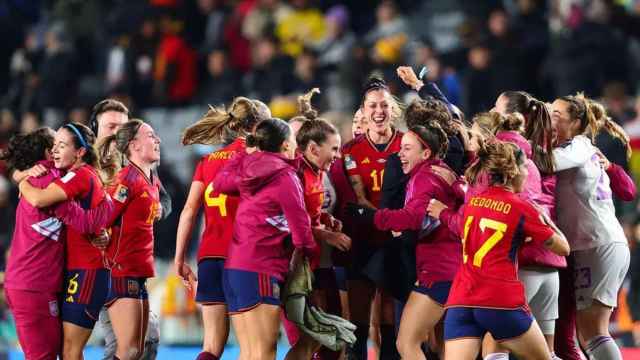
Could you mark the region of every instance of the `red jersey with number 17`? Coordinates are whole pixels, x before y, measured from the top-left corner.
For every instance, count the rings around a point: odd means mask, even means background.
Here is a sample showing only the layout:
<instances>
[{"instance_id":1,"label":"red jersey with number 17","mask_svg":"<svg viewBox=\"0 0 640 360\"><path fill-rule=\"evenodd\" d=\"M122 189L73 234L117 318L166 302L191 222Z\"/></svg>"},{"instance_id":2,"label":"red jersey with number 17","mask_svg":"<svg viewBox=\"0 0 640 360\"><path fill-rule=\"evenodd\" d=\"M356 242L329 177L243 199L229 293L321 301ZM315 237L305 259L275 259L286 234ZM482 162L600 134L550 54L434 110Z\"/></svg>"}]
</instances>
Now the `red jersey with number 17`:
<instances>
[{"instance_id":1,"label":"red jersey with number 17","mask_svg":"<svg viewBox=\"0 0 640 360\"><path fill-rule=\"evenodd\" d=\"M519 198L516 194L501 187L490 187L485 191L471 198L465 205L463 221L463 263L454 280L447 302L447 307L456 307L460 306L501 309L516 309L526 306L524 287L518 276L518 251L526 239L530 238L534 245L540 246L554 234L552 228L545 224L537 210L528 202Z\"/></svg>"},{"instance_id":2,"label":"red jersey with number 17","mask_svg":"<svg viewBox=\"0 0 640 360\"><path fill-rule=\"evenodd\" d=\"M201 182L206 186L203 199L205 219L205 227L198 252L198 261L207 258L226 258L229 245L232 239L233 231L233 225L239 202L239 197L220 193L213 188L213 180L226 163L238 153L245 151L246 147L244 138L239 138L227 146L202 157L195 170L193 181Z\"/></svg>"},{"instance_id":3,"label":"red jersey with number 17","mask_svg":"<svg viewBox=\"0 0 640 360\"><path fill-rule=\"evenodd\" d=\"M374 206L378 207L381 197L382 184L386 160L391 154L396 153L400 150L403 133L395 129L390 141L383 148L373 143L367 134L361 135L355 138L351 141L343 146L342 152L344 156L344 163L348 176L360 175L365 186L366 197Z\"/></svg>"},{"instance_id":4,"label":"red jersey with number 17","mask_svg":"<svg viewBox=\"0 0 640 360\"><path fill-rule=\"evenodd\" d=\"M157 177L153 175L150 179L141 169L131 163L118 172L115 183L107 189L114 200L115 209L111 231L111 241L107 251L112 267L112 275L118 277L123 276L146 277L154 277L154 263L153 254L154 244L153 223L160 218L160 210L159 193L160 183Z\"/></svg>"},{"instance_id":5,"label":"red jersey with number 17","mask_svg":"<svg viewBox=\"0 0 640 360\"><path fill-rule=\"evenodd\" d=\"M76 169L68 171L64 176L55 180L54 183L60 187L66 194L68 199L78 201L81 207L86 210L93 209L102 201L105 196L101 180L91 165L84 165ZM104 268L103 258L101 251L92 245L87 237L79 233L70 227L66 227L67 236L66 239L66 269L97 269Z\"/></svg>"}]
</instances>

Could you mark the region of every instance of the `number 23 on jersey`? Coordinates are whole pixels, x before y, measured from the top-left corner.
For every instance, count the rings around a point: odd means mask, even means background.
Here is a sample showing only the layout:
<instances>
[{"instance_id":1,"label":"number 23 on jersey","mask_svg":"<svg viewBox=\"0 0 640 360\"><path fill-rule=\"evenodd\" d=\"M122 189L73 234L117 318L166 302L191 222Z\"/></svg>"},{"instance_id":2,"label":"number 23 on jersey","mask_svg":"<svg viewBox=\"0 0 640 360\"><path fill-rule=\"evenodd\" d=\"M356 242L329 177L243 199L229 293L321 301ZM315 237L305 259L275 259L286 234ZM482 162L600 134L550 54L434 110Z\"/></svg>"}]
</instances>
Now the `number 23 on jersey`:
<instances>
[{"instance_id":1,"label":"number 23 on jersey","mask_svg":"<svg viewBox=\"0 0 640 360\"><path fill-rule=\"evenodd\" d=\"M477 267L481 267L484 258L504 237L504 235L507 230L507 224L487 218L480 218L478 225L483 234L488 233L488 237L473 255L473 260L472 264ZM463 245L463 262L467 264L468 256L466 246L469 231L474 220L474 216L468 216L465 221L463 237L462 241Z\"/></svg>"}]
</instances>

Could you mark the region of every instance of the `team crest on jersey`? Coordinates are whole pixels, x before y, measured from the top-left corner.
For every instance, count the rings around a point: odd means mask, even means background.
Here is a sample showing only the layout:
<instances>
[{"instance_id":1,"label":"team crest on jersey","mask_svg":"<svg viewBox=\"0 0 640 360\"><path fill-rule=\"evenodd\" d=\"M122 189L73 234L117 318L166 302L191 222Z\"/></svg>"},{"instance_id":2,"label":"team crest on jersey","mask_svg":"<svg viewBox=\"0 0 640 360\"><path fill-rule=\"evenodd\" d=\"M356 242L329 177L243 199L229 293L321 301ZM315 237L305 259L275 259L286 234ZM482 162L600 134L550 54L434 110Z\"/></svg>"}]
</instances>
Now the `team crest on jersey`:
<instances>
[{"instance_id":1,"label":"team crest on jersey","mask_svg":"<svg viewBox=\"0 0 640 360\"><path fill-rule=\"evenodd\" d=\"M66 183L70 181L74 176L75 178L76 173L72 171L70 171L64 176L60 179L62 183Z\"/></svg>"},{"instance_id":2,"label":"team crest on jersey","mask_svg":"<svg viewBox=\"0 0 640 360\"><path fill-rule=\"evenodd\" d=\"M125 185L121 184L119 184L114 194L114 199L119 202L124 203L126 200L128 196L128 189Z\"/></svg>"},{"instance_id":3,"label":"team crest on jersey","mask_svg":"<svg viewBox=\"0 0 640 360\"><path fill-rule=\"evenodd\" d=\"M53 301L49 301L48 305L49 307L49 311L50 315L54 317L58 317L59 315L59 310L57 300L51 300Z\"/></svg>"},{"instance_id":4,"label":"team crest on jersey","mask_svg":"<svg viewBox=\"0 0 640 360\"><path fill-rule=\"evenodd\" d=\"M348 170L352 170L356 168L356 163L353 158L349 155L346 155L345 158L345 168Z\"/></svg>"},{"instance_id":5,"label":"team crest on jersey","mask_svg":"<svg viewBox=\"0 0 640 360\"><path fill-rule=\"evenodd\" d=\"M148 194L145 190L142 195L139 197L143 198L147 198L148 196Z\"/></svg>"},{"instance_id":6,"label":"team crest on jersey","mask_svg":"<svg viewBox=\"0 0 640 360\"><path fill-rule=\"evenodd\" d=\"M128 280L127 283L127 287L129 295L133 296L137 296L140 290L138 282L134 280Z\"/></svg>"},{"instance_id":7,"label":"team crest on jersey","mask_svg":"<svg viewBox=\"0 0 640 360\"><path fill-rule=\"evenodd\" d=\"M367 156L362 162L362 164L369 164L370 162L370 160Z\"/></svg>"}]
</instances>

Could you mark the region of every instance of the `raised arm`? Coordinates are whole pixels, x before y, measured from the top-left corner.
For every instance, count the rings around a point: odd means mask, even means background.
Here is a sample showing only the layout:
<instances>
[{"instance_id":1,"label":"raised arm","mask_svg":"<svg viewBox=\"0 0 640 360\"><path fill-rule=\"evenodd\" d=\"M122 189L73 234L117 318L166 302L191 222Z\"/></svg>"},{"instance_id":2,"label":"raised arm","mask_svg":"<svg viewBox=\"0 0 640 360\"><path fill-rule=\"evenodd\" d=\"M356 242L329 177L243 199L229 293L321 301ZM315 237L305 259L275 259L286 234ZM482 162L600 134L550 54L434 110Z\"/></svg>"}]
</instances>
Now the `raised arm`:
<instances>
[{"instance_id":1,"label":"raised arm","mask_svg":"<svg viewBox=\"0 0 640 360\"><path fill-rule=\"evenodd\" d=\"M594 154L593 147L590 140L584 136L576 136L572 141L554 149L553 153L556 170L556 172L582 166L584 164L589 161Z\"/></svg>"}]
</instances>

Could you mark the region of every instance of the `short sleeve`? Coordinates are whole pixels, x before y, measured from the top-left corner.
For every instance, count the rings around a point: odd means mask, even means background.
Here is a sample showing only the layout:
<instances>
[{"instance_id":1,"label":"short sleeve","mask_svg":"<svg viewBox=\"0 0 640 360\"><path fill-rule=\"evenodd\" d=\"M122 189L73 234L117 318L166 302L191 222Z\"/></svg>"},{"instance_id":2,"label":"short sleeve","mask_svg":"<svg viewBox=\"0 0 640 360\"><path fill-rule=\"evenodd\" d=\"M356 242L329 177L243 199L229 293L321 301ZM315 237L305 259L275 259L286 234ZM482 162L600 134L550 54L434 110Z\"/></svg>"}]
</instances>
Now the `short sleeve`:
<instances>
[{"instance_id":1,"label":"short sleeve","mask_svg":"<svg viewBox=\"0 0 640 360\"><path fill-rule=\"evenodd\" d=\"M551 227L543 222L542 216L533 206L526 202L522 202L523 206L524 226L524 233L525 237L530 237L534 243L541 244L553 236L555 232Z\"/></svg>"},{"instance_id":2,"label":"short sleeve","mask_svg":"<svg viewBox=\"0 0 640 360\"><path fill-rule=\"evenodd\" d=\"M196 181L203 182L204 184L203 169L204 159L201 159L198 163L194 172L193 178L192 181Z\"/></svg>"},{"instance_id":3,"label":"short sleeve","mask_svg":"<svg viewBox=\"0 0 640 360\"><path fill-rule=\"evenodd\" d=\"M85 194L88 190L88 187L90 183L90 180L85 171L81 168L73 171L68 172L63 176L55 180L54 183L60 187L66 194L68 199L73 199Z\"/></svg>"}]
</instances>

